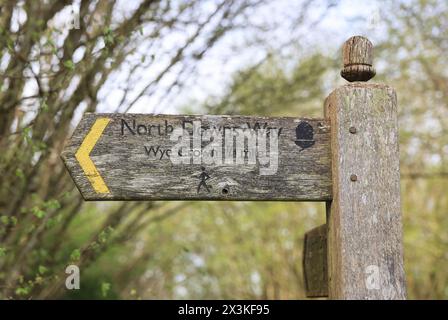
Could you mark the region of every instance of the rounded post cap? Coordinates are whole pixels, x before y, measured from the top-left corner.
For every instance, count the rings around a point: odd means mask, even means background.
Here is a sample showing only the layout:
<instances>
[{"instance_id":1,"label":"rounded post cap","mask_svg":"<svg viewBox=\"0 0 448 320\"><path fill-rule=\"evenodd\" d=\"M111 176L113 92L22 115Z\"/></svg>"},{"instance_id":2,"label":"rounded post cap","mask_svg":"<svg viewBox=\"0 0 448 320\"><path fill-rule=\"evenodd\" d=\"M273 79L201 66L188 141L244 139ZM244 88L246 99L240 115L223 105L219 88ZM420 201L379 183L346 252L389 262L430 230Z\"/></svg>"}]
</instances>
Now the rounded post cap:
<instances>
[{"instance_id":1,"label":"rounded post cap","mask_svg":"<svg viewBox=\"0 0 448 320\"><path fill-rule=\"evenodd\" d=\"M353 36L346 41L343 46L343 68L341 71L341 76L349 82L360 81L367 81L375 76L376 72L373 66L373 45L366 37L360 36Z\"/></svg>"}]
</instances>

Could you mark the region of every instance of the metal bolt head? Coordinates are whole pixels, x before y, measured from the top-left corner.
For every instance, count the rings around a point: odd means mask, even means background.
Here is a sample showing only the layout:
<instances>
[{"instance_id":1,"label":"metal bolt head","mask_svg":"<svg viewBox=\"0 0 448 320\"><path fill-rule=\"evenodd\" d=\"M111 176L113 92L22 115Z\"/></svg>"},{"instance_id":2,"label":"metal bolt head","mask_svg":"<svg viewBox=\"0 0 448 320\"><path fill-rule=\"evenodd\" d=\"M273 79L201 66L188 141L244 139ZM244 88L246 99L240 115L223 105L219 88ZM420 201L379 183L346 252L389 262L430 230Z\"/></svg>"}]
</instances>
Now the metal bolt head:
<instances>
[{"instance_id":1,"label":"metal bolt head","mask_svg":"<svg viewBox=\"0 0 448 320\"><path fill-rule=\"evenodd\" d=\"M353 127L353 126L349 128L349 132L353 134L355 134L357 131L356 127Z\"/></svg>"},{"instance_id":2,"label":"metal bolt head","mask_svg":"<svg viewBox=\"0 0 448 320\"><path fill-rule=\"evenodd\" d=\"M357 181L357 175L353 174L350 176L350 180L354 182Z\"/></svg>"}]
</instances>

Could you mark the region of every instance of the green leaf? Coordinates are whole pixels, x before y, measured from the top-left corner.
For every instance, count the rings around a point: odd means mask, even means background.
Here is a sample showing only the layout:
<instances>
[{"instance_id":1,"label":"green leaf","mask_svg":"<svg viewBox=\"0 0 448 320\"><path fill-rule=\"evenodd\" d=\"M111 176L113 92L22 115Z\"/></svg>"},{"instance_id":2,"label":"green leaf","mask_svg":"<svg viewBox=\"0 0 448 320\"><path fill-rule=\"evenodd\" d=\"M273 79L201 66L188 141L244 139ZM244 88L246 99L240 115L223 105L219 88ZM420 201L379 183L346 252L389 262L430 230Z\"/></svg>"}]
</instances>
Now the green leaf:
<instances>
[{"instance_id":1,"label":"green leaf","mask_svg":"<svg viewBox=\"0 0 448 320\"><path fill-rule=\"evenodd\" d=\"M46 214L46 212L40 209L40 208L36 206L31 209L31 210L34 216L35 215L37 218L42 219Z\"/></svg>"},{"instance_id":2,"label":"green leaf","mask_svg":"<svg viewBox=\"0 0 448 320\"><path fill-rule=\"evenodd\" d=\"M109 226L99 234L98 238L98 242L102 244L104 244L109 238L111 234L114 230L113 228Z\"/></svg>"},{"instance_id":3,"label":"green leaf","mask_svg":"<svg viewBox=\"0 0 448 320\"><path fill-rule=\"evenodd\" d=\"M64 66L72 71L75 69L75 65L72 60L65 60L63 64Z\"/></svg>"},{"instance_id":4,"label":"green leaf","mask_svg":"<svg viewBox=\"0 0 448 320\"><path fill-rule=\"evenodd\" d=\"M42 102L41 106L40 107L43 112L47 112L49 108L47 103L45 98Z\"/></svg>"},{"instance_id":5,"label":"green leaf","mask_svg":"<svg viewBox=\"0 0 448 320\"><path fill-rule=\"evenodd\" d=\"M65 191L62 195L63 198L67 198L70 197L71 193L69 191Z\"/></svg>"},{"instance_id":6,"label":"green leaf","mask_svg":"<svg viewBox=\"0 0 448 320\"><path fill-rule=\"evenodd\" d=\"M5 256L6 254L6 248L0 247L0 258Z\"/></svg>"},{"instance_id":7,"label":"green leaf","mask_svg":"<svg viewBox=\"0 0 448 320\"><path fill-rule=\"evenodd\" d=\"M30 287L20 287L16 289L15 293L20 296L22 296L27 295L30 291Z\"/></svg>"},{"instance_id":8,"label":"green leaf","mask_svg":"<svg viewBox=\"0 0 448 320\"><path fill-rule=\"evenodd\" d=\"M46 46L50 46L51 48L52 53L56 55L57 53L57 48L53 40L52 39L48 39L46 43L45 44Z\"/></svg>"},{"instance_id":9,"label":"green leaf","mask_svg":"<svg viewBox=\"0 0 448 320\"><path fill-rule=\"evenodd\" d=\"M74 249L76 250L73 250L70 256L70 260L74 261L78 261L80 258L81 254L79 249Z\"/></svg>"},{"instance_id":10,"label":"green leaf","mask_svg":"<svg viewBox=\"0 0 448 320\"><path fill-rule=\"evenodd\" d=\"M48 271L48 268L44 267L46 266L40 265L38 268L39 273L43 275L44 274Z\"/></svg>"},{"instance_id":11,"label":"green leaf","mask_svg":"<svg viewBox=\"0 0 448 320\"><path fill-rule=\"evenodd\" d=\"M9 223L9 217L4 215L0 217L0 222L5 225L8 225Z\"/></svg>"},{"instance_id":12,"label":"green leaf","mask_svg":"<svg viewBox=\"0 0 448 320\"><path fill-rule=\"evenodd\" d=\"M25 180L25 176L23 170L19 168L17 170L16 168L15 175L19 178L21 178L19 179L23 181Z\"/></svg>"},{"instance_id":13,"label":"green leaf","mask_svg":"<svg viewBox=\"0 0 448 320\"><path fill-rule=\"evenodd\" d=\"M31 128L29 127L25 127L22 132L22 136L25 141L26 143L27 141L27 143L31 141Z\"/></svg>"},{"instance_id":14,"label":"green leaf","mask_svg":"<svg viewBox=\"0 0 448 320\"><path fill-rule=\"evenodd\" d=\"M111 288L111 284L107 282L102 282L101 285L101 290L103 297L106 297Z\"/></svg>"},{"instance_id":15,"label":"green leaf","mask_svg":"<svg viewBox=\"0 0 448 320\"><path fill-rule=\"evenodd\" d=\"M47 220L46 227L49 228L53 228L56 224L57 226L57 222L56 219L52 218L51 218Z\"/></svg>"},{"instance_id":16,"label":"green leaf","mask_svg":"<svg viewBox=\"0 0 448 320\"><path fill-rule=\"evenodd\" d=\"M54 199L52 199L44 203L44 207L48 209L57 209L61 208L61 206L58 200Z\"/></svg>"},{"instance_id":17,"label":"green leaf","mask_svg":"<svg viewBox=\"0 0 448 320\"><path fill-rule=\"evenodd\" d=\"M111 28L105 28L104 33L103 31L104 40L106 47L107 47L112 44L114 44L115 41L113 32Z\"/></svg>"},{"instance_id":18,"label":"green leaf","mask_svg":"<svg viewBox=\"0 0 448 320\"><path fill-rule=\"evenodd\" d=\"M14 41L10 38L8 36L7 41L7 47L10 52L14 52L15 51L14 48Z\"/></svg>"}]
</instances>

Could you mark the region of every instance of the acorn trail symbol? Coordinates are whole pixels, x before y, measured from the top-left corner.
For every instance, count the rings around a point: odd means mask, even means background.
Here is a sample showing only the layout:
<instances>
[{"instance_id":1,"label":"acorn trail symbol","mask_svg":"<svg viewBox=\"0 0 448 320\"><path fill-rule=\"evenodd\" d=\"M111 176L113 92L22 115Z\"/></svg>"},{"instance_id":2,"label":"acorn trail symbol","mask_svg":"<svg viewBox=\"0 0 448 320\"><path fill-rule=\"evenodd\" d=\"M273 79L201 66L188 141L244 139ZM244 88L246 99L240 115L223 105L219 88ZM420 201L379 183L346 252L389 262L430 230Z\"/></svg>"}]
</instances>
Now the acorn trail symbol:
<instances>
[{"instance_id":1,"label":"acorn trail symbol","mask_svg":"<svg viewBox=\"0 0 448 320\"><path fill-rule=\"evenodd\" d=\"M314 140L314 131L313 127L307 122L304 121L300 122L296 128L296 137L295 144L301 148L300 152L301 151L314 145L315 141Z\"/></svg>"}]
</instances>

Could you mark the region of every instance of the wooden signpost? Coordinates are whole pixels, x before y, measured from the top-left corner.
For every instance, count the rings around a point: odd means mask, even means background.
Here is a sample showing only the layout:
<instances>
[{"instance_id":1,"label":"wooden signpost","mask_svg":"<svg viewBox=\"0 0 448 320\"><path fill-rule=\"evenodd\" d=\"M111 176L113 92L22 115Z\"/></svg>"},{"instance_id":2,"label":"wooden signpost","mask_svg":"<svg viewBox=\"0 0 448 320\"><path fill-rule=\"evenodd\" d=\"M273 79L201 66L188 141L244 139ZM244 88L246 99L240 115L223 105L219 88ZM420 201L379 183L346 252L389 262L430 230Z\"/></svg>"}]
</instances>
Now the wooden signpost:
<instances>
[{"instance_id":1,"label":"wooden signpost","mask_svg":"<svg viewBox=\"0 0 448 320\"><path fill-rule=\"evenodd\" d=\"M397 112L396 92L386 85L365 83L374 76L372 45L367 38L356 36L344 43L342 76L351 83L334 90L325 101L324 119L274 117L214 116L182 116L135 114L85 114L62 154L62 159L85 200L250 200L323 201L327 202L327 223L305 234L303 261L306 288L308 297L328 296L333 299L406 299L402 247Z\"/></svg>"},{"instance_id":2,"label":"wooden signpost","mask_svg":"<svg viewBox=\"0 0 448 320\"><path fill-rule=\"evenodd\" d=\"M225 116L183 116L132 114L85 114L61 156L85 200L294 200L323 201L331 199L330 128L325 119L313 119ZM257 154L248 148L248 141L256 138L256 132L264 132L268 142L272 134L278 138L278 148L271 154L267 147L265 161ZM216 147L217 151L213 163L206 163L202 156L215 140L203 135L207 129L222 141ZM176 128L183 129L189 144L184 150L174 150L178 141L171 138ZM174 155L187 157L186 163L176 164L171 161ZM241 164L237 163L236 155L241 157ZM194 146L195 137L200 144ZM263 175L263 170L273 170ZM230 141L228 149L225 144Z\"/></svg>"}]
</instances>

